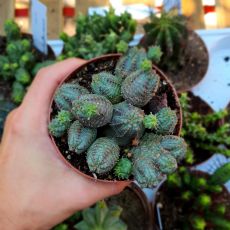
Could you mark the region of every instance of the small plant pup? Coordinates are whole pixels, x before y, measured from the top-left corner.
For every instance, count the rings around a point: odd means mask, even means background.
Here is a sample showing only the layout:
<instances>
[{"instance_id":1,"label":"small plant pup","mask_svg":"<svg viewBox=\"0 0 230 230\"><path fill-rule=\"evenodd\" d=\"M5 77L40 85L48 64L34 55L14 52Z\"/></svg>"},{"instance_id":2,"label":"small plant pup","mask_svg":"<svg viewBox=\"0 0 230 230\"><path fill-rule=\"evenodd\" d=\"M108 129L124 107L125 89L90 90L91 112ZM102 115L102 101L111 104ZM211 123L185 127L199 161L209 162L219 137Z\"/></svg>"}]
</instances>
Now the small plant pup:
<instances>
[{"instance_id":1,"label":"small plant pup","mask_svg":"<svg viewBox=\"0 0 230 230\"><path fill-rule=\"evenodd\" d=\"M155 187L167 174L171 174L177 167L177 163L185 156L186 145L183 139L178 136L180 128L180 109L176 94L169 82L157 69L153 69L152 64L148 59L148 54L142 49L132 48L123 56L115 55L107 56L92 60L80 67L64 81L55 93L49 129L53 141L63 156L74 168L95 179L120 182L135 179L143 187ZM155 95L165 90L172 99L172 103L166 105L155 113L148 109L149 103ZM160 55L157 51L155 56Z\"/></svg>"}]
</instances>

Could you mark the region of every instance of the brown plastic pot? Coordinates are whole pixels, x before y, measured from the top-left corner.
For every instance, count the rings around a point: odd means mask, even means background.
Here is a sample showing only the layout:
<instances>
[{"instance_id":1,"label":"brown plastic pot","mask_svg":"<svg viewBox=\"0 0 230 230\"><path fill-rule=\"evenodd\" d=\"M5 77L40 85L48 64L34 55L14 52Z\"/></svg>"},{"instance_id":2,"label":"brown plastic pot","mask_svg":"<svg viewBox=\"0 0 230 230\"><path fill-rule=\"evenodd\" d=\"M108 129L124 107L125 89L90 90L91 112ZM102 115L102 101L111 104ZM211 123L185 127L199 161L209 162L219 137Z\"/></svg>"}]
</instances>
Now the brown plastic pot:
<instances>
[{"instance_id":1,"label":"brown plastic pot","mask_svg":"<svg viewBox=\"0 0 230 230\"><path fill-rule=\"evenodd\" d=\"M90 83L92 79L92 74L97 73L103 71L108 71L113 72L114 69L117 62L121 56L121 54L110 54L98 57L88 61L82 65L77 68L70 74L60 83L59 87L65 82L73 80L77 78L82 78L82 76L87 76L86 80ZM178 122L174 130L173 134L179 136L182 125L182 113L178 97L176 91L165 75L155 66L153 64L153 68L160 77L161 81L163 85L168 91L167 98L168 96L168 106L172 109L176 111L178 119ZM71 168L76 172L87 178L92 180L96 182L110 183L114 183L128 185L131 181L104 180L93 177L82 172L71 164L63 155L60 151L56 143L54 138L50 135L52 141L57 153L62 160ZM56 108L52 98L50 108L49 120L51 120L53 115L53 110L54 112ZM87 87L87 84L81 84L86 87Z\"/></svg>"},{"instance_id":2,"label":"brown plastic pot","mask_svg":"<svg viewBox=\"0 0 230 230\"><path fill-rule=\"evenodd\" d=\"M197 33L191 30L188 30L188 41L184 48L187 59L186 57L185 63L182 69L178 69L176 73L173 73L165 69L161 68L171 81L178 92L185 92L190 90L201 82L205 75L207 71L209 63L209 56L207 48L205 44L202 39L201 39ZM146 35L144 35L140 41L139 45L147 49L148 45L146 43ZM191 81L189 83L188 80L188 76L190 76ZM191 63L191 59L192 61L194 63ZM174 77L177 76L177 78Z\"/></svg>"},{"instance_id":3,"label":"brown plastic pot","mask_svg":"<svg viewBox=\"0 0 230 230\"><path fill-rule=\"evenodd\" d=\"M162 193L164 193L164 190L166 186L166 182L165 180L158 188L158 190L157 190L152 203L153 214L154 218L155 228L156 230L160 230L161 228L160 229L158 218L156 209L158 208L156 206L159 202L159 198ZM223 190L219 196L218 194L218 198L221 199L224 197L227 202L228 203L224 203L229 205L227 206L230 207L230 194L224 184L223 186ZM198 177L202 176L206 178L208 178L210 175L208 173L201 171L197 170L193 170L192 173L192 174L197 176ZM171 207L166 207L170 209L170 218L171 220L172 216L172 212L173 214L175 210L173 210L169 208ZM230 218L230 210L229 208L227 215L226 213L227 218ZM175 197L171 196L173 194L170 194L171 199L170 200L174 198ZM164 221L165 220L161 219L162 223L164 223ZM214 228L207 228L207 230L210 229L210 230ZM170 229L168 228L162 228L165 229ZM174 207L176 208L175 205ZM172 229L171 227L170 230ZM215 196L216 198L216 195Z\"/></svg>"}]
</instances>

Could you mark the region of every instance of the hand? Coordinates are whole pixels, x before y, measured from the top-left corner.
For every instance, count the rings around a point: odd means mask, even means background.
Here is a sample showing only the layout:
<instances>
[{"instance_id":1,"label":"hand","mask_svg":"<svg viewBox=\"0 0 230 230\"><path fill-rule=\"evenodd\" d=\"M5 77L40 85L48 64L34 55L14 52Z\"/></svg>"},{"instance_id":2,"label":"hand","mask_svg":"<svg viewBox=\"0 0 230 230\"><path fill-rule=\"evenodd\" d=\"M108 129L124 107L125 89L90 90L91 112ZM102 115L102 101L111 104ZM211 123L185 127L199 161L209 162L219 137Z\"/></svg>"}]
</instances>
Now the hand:
<instances>
[{"instance_id":1,"label":"hand","mask_svg":"<svg viewBox=\"0 0 230 230\"><path fill-rule=\"evenodd\" d=\"M59 158L51 141L47 130L48 120L50 109L49 107L56 88L65 77L77 67L86 61L73 58L42 69L37 75L21 105L8 116L5 126L2 142L0 146L0 230L20 230L49 229L77 211L85 208L95 203L96 201L118 193L128 184L126 183L120 185L93 181L78 174L70 168Z\"/></svg>"}]
</instances>

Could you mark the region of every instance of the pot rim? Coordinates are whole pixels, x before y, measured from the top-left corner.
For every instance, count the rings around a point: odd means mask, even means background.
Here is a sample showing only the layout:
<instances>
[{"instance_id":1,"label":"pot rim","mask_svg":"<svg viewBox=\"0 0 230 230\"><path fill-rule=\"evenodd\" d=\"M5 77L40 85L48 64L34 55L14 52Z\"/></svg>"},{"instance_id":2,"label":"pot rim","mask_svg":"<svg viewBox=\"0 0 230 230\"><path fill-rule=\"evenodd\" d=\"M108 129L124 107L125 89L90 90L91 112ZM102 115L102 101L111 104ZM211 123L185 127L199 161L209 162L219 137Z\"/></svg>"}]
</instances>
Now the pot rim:
<instances>
[{"instance_id":1,"label":"pot rim","mask_svg":"<svg viewBox=\"0 0 230 230\"><path fill-rule=\"evenodd\" d=\"M127 186L128 185L135 180L110 180L98 179L91 176L82 172L71 164L63 155L56 144L54 138L50 133L49 135L59 157L64 161L66 165L72 169L77 173L93 181L97 182L110 183L123 184ZM175 129L177 128L176 133L175 135L179 136L182 126L182 112L178 96L176 91L172 84L168 79L164 73L157 67L153 64L153 68L161 78L162 79L166 81L170 88L174 98L178 108L178 121L177 125ZM93 58L93 59L87 61L81 65L79 66L73 71L66 76L60 83L57 87L56 89L57 89L66 81L70 78L71 78L73 74L86 66L99 60L105 60L109 58L114 58L118 59L123 55L121 54L107 54L102 56ZM51 119L52 107L54 99L55 93L55 91L50 102L50 107L48 116L48 120L50 123Z\"/></svg>"}]
</instances>

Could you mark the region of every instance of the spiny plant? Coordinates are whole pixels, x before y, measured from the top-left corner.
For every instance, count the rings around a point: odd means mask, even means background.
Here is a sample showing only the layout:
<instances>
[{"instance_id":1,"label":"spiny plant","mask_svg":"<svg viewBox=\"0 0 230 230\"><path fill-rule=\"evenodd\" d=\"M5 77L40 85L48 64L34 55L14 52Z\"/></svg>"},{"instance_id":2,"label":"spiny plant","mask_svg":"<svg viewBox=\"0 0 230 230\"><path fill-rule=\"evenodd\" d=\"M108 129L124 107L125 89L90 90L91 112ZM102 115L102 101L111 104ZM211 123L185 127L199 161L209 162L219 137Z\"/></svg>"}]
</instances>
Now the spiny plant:
<instances>
[{"instance_id":1,"label":"spiny plant","mask_svg":"<svg viewBox=\"0 0 230 230\"><path fill-rule=\"evenodd\" d=\"M183 48L187 41L188 34L188 30L186 26L186 20L184 16L179 15L175 15L171 12L165 13L167 12L162 12L160 17L152 13L150 17L150 22L144 25L144 29L146 34L145 41L147 46L156 45L160 46L163 53L161 61L160 66L165 66L168 68L173 67L174 69L182 62L181 59L183 59Z\"/></svg>"},{"instance_id":2,"label":"spiny plant","mask_svg":"<svg viewBox=\"0 0 230 230\"><path fill-rule=\"evenodd\" d=\"M179 205L176 216L178 217L174 226L183 226L182 229L188 229L184 226L188 225L188 221L190 222L192 229L198 230L211 229L230 229L230 222L228 218L230 213L230 205L227 198L224 194L224 189L223 184L230 180L230 171L229 169L230 163L226 163L215 171L213 175L209 175L197 174L196 170L194 172L184 167L180 167L178 171L168 176L166 183L167 193L163 195L169 194L173 199L170 200L170 202L177 203L177 207ZM219 181L220 177L222 179Z\"/></svg>"},{"instance_id":3,"label":"spiny plant","mask_svg":"<svg viewBox=\"0 0 230 230\"><path fill-rule=\"evenodd\" d=\"M81 82L73 81L66 82L57 89L54 100L55 112L52 116L54 117L49 126L51 135L56 136L55 140L67 141L68 145L68 150L80 154L85 154L86 158L87 168L90 172L89 174L96 178L108 177L109 179L114 178L121 180L127 180L133 176L142 187L150 187L155 186L168 174L172 173L177 167L177 161L179 161L185 156L186 146L183 139L172 135L178 121L176 112L165 104L166 107L160 108L153 114L145 115L143 108L152 98L159 88L160 84L160 78L156 72L152 69L152 64L147 58L147 54L143 49L139 52L137 48L129 49L127 54L119 60L113 73L103 71L92 74L91 93L82 86L80 86ZM69 115L70 119L60 121L59 117L61 112ZM149 129L145 134L145 128Z\"/></svg>"},{"instance_id":4,"label":"spiny plant","mask_svg":"<svg viewBox=\"0 0 230 230\"><path fill-rule=\"evenodd\" d=\"M80 57L86 59L90 59L103 54L110 53L120 52L125 53L128 48L128 43L132 40L135 33L136 27L136 22L127 11L120 15L116 15L114 9L110 8L108 12L105 11L104 16L95 13L92 15L84 15L80 14L76 20L76 35L70 37L66 34L62 33L60 37L64 42L64 49L62 54L58 59L63 59L69 57Z\"/></svg>"},{"instance_id":5,"label":"spiny plant","mask_svg":"<svg viewBox=\"0 0 230 230\"><path fill-rule=\"evenodd\" d=\"M183 125L181 134L185 139L189 147L186 156L185 161L189 164L194 164L199 157L200 156L195 154L198 150L201 155L203 151L204 152L215 153L221 153L227 156L230 156L230 135L229 137L230 129L230 124L226 122L216 127L215 123L216 123L220 120L225 118L228 114L226 110L215 112L205 115L203 115L197 112L190 112L190 98L186 93L182 93L180 97L180 102L182 107L183 115Z\"/></svg>"}]
</instances>

